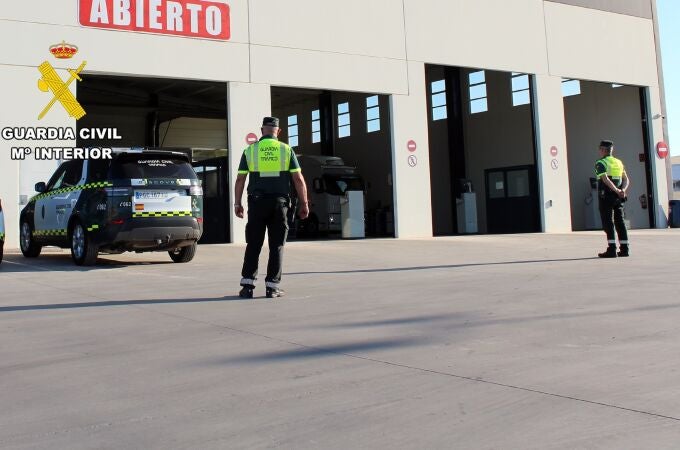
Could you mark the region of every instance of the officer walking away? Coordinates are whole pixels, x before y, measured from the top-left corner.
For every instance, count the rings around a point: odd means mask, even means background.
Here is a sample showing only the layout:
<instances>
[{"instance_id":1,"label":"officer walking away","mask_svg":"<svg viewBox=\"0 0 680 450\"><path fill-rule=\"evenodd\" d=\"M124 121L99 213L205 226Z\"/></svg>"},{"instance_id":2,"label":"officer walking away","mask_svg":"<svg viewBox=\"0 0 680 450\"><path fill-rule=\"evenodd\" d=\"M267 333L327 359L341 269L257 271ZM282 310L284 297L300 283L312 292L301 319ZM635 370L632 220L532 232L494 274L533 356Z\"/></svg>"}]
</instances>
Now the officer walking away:
<instances>
[{"instance_id":1,"label":"officer walking away","mask_svg":"<svg viewBox=\"0 0 680 450\"><path fill-rule=\"evenodd\" d=\"M246 240L247 244L242 271L240 298L252 298L258 271L258 262L266 230L268 234L269 256L265 281L267 298L281 297L284 293L280 288L282 269L283 249L288 233L288 212L290 205L291 179L295 187L299 201L299 217L304 220L309 213L306 185L296 155L290 146L278 140L280 130L278 117L264 117L261 130L263 138L245 149L241 159L235 184L235 215L240 218L244 218L244 210L241 201L246 179L250 175L248 190L248 221L246 227Z\"/></svg>"},{"instance_id":2,"label":"officer walking away","mask_svg":"<svg viewBox=\"0 0 680 450\"><path fill-rule=\"evenodd\" d=\"M604 140L599 144L600 159L596 161L595 172L598 180L599 206L603 228L607 237L608 246L606 251L597 255L602 258L629 257L629 245L628 236L624 219L624 203L627 198L627 193L630 183L622 161L612 156L614 145L612 141ZM616 238L615 231L618 236L620 246L618 254L616 250Z\"/></svg>"}]
</instances>

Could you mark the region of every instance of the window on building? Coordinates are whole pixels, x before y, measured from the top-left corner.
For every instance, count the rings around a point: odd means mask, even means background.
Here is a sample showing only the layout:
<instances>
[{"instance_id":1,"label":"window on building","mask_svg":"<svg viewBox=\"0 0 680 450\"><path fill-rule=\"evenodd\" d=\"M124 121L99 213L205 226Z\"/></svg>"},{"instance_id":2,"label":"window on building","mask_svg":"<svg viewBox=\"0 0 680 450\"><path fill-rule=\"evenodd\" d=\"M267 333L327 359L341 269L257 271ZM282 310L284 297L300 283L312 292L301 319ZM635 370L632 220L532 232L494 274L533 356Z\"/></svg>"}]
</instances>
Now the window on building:
<instances>
[{"instance_id":1,"label":"window on building","mask_svg":"<svg viewBox=\"0 0 680 450\"><path fill-rule=\"evenodd\" d=\"M562 79L562 93L564 97L572 96L581 94L580 80L568 79Z\"/></svg>"},{"instance_id":2,"label":"window on building","mask_svg":"<svg viewBox=\"0 0 680 450\"><path fill-rule=\"evenodd\" d=\"M297 147L299 143L298 134L299 134L298 119L298 115L292 115L288 117L288 144L292 147Z\"/></svg>"},{"instance_id":3,"label":"window on building","mask_svg":"<svg viewBox=\"0 0 680 450\"><path fill-rule=\"evenodd\" d=\"M338 104L338 121L337 119L338 127L338 137L342 138L350 136L351 132L350 125L349 102Z\"/></svg>"},{"instance_id":4,"label":"window on building","mask_svg":"<svg viewBox=\"0 0 680 450\"><path fill-rule=\"evenodd\" d=\"M366 109L367 121L367 133L375 132L380 130L380 117L379 100L377 95L366 98L366 103L367 111Z\"/></svg>"},{"instance_id":5,"label":"window on building","mask_svg":"<svg viewBox=\"0 0 680 450\"><path fill-rule=\"evenodd\" d=\"M313 110L311 116L312 114L312 143L319 143L321 140L320 116L320 110Z\"/></svg>"},{"instance_id":6,"label":"window on building","mask_svg":"<svg viewBox=\"0 0 680 450\"><path fill-rule=\"evenodd\" d=\"M469 86L470 108L471 114L474 114L488 111L487 93L485 77L485 71L481 71L471 72L469 75Z\"/></svg>"},{"instance_id":7,"label":"window on building","mask_svg":"<svg viewBox=\"0 0 680 450\"><path fill-rule=\"evenodd\" d=\"M528 74L516 73L512 73L511 82L512 96L513 106L517 106L529 104L531 103L530 95L529 76Z\"/></svg>"},{"instance_id":8,"label":"window on building","mask_svg":"<svg viewBox=\"0 0 680 450\"><path fill-rule=\"evenodd\" d=\"M433 121L442 120L447 118L446 88L446 84L445 80L439 80L431 83L431 97L432 119Z\"/></svg>"},{"instance_id":9,"label":"window on building","mask_svg":"<svg viewBox=\"0 0 680 450\"><path fill-rule=\"evenodd\" d=\"M673 164L672 166L673 188L675 192L680 192L680 164Z\"/></svg>"}]
</instances>

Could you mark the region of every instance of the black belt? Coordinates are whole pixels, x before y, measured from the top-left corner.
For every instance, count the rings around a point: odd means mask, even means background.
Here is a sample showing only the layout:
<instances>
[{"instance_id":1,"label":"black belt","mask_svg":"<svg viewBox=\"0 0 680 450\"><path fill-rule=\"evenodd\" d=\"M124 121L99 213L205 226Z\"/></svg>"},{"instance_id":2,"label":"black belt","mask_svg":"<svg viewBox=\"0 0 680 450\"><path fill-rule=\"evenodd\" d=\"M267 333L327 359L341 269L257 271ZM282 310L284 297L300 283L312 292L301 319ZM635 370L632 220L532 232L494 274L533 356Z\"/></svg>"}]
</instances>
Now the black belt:
<instances>
[{"instance_id":1,"label":"black belt","mask_svg":"<svg viewBox=\"0 0 680 450\"><path fill-rule=\"evenodd\" d=\"M255 193L251 194L248 194L248 200L268 199L283 198L289 200L290 200L290 195L288 194L265 193L264 193Z\"/></svg>"}]
</instances>

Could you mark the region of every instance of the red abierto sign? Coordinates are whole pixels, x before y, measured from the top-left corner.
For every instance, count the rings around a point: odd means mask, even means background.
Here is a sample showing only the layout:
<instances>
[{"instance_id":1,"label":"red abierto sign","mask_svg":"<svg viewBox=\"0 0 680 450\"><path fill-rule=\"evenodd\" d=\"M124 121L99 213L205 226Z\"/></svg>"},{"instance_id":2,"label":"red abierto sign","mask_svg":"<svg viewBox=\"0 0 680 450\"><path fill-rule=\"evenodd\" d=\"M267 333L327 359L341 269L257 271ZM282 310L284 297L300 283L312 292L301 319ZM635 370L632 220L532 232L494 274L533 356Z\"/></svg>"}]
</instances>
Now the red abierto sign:
<instances>
[{"instance_id":1,"label":"red abierto sign","mask_svg":"<svg viewBox=\"0 0 680 450\"><path fill-rule=\"evenodd\" d=\"M82 26L110 29L133 31L222 40L230 40L230 6L223 2L212 0L79 0L79 21Z\"/></svg>"}]
</instances>

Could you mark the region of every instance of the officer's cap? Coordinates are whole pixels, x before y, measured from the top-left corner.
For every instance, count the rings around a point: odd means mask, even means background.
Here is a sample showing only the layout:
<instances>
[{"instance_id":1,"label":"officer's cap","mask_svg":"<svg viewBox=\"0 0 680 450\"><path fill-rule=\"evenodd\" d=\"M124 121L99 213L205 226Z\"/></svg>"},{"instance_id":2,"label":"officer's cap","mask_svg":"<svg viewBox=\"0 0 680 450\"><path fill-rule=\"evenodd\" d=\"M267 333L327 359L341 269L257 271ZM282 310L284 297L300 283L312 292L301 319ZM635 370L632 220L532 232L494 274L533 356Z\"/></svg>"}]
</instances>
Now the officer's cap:
<instances>
[{"instance_id":1,"label":"officer's cap","mask_svg":"<svg viewBox=\"0 0 680 450\"><path fill-rule=\"evenodd\" d=\"M262 126L279 127L279 119L275 117L264 117L263 121Z\"/></svg>"},{"instance_id":2,"label":"officer's cap","mask_svg":"<svg viewBox=\"0 0 680 450\"><path fill-rule=\"evenodd\" d=\"M614 145L613 141L609 140L602 140L599 145L602 148L606 148L607 150L611 150L614 146Z\"/></svg>"}]
</instances>

